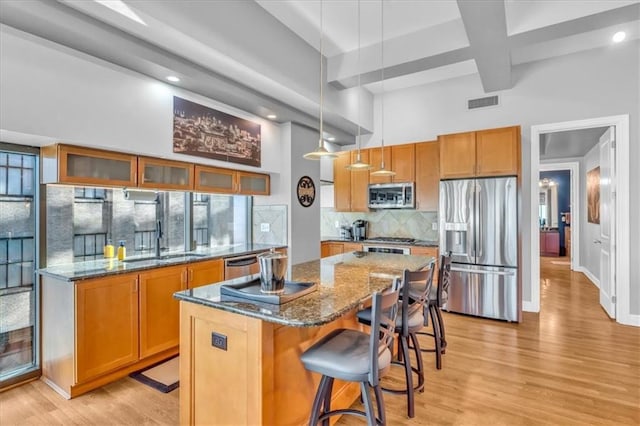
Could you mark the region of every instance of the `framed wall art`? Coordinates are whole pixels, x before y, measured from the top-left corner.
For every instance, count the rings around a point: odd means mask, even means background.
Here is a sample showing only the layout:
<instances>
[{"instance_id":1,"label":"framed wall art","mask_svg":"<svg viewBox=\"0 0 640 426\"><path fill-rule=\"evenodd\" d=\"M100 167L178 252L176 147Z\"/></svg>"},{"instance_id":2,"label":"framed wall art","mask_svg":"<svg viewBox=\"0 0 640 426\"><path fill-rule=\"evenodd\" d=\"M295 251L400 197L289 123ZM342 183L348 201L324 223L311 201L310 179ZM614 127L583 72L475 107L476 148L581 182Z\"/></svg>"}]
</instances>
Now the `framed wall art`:
<instances>
[{"instance_id":1,"label":"framed wall art","mask_svg":"<svg viewBox=\"0 0 640 426\"><path fill-rule=\"evenodd\" d=\"M600 167L597 167L587 172L587 217L589 223L600 224Z\"/></svg>"},{"instance_id":2,"label":"framed wall art","mask_svg":"<svg viewBox=\"0 0 640 426\"><path fill-rule=\"evenodd\" d=\"M261 167L261 126L250 121L174 96L173 141L173 152L231 162L258 167Z\"/></svg>"}]
</instances>

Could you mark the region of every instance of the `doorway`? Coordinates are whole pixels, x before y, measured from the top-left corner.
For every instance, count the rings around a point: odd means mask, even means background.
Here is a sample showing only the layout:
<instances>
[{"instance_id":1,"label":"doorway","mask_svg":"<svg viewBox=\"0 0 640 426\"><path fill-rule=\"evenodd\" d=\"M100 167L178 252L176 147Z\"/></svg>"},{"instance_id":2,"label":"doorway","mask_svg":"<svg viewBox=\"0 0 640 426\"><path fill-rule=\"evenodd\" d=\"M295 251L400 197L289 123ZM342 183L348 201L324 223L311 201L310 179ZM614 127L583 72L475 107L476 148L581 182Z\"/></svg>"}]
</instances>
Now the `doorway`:
<instances>
[{"instance_id":1,"label":"doorway","mask_svg":"<svg viewBox=\"0 0 640 426\"><path fill-rule=\"evenodd\" d=\"M586 129L598 127L612 127L616 137L615 176L616 196L613 200L615 216L615 221L618 225L615 231L616 251L618 255L613 258L612 270L615 271L616 282L611 283L613 298L616 304L614 315L617 322L633 325L640 325L640 319L630 314L629 235L626 231L629 227L629 193L630 189L629 174L629 115L622 115L566 122L537 125L531 126L531 201L531 211L532 217L537 217L539 204L538 185L540 166L540 153L541 135L547 133ZM535 221L531 221L531 282L531 301L526 310L540 312L540 259L538 255L539 251L539 224ZM574 214L571 220L575 220Z\"/></svg>"}]
</instances>

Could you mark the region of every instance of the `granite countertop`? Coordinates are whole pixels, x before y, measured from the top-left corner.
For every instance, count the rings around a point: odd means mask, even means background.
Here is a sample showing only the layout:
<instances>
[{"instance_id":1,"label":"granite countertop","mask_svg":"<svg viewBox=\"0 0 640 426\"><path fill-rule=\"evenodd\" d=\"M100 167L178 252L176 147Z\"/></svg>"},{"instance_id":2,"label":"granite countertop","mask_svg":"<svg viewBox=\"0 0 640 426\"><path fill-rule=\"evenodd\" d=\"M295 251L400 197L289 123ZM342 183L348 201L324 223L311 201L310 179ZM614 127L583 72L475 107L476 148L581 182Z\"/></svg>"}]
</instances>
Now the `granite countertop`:
<instances>
[{"instance_id":1,"label":"granite countertop","mask_svg":"<svg viewBox=\"0 0 640 426\"><path fill-rule=\"evenodd\" d=\"M256 244L249 243L222 247L216 247L181 253L164 253L161 259L145 256L137 256L127 257L124 261L120 261L115 258L71 263L52 266L36 271L40 274L67 281L76 281L156 268L161 267L225 258L266 251L275 248L286 248L286 245L278 245Z\"/></svg>"},{"instance_id":2,"label":"granite countertop","mask_svg":"<svg viewBox=\"0 0 640 426\"><path fill-rule=\"evenodd\" d=\"M429 247L439 247L439 241L419 240L415 240L411 243L403 242L375 242L375 236L369 239L358 241L343 239L339 237L331 236L321 236L321 242L344 242L360 244L369 245L382 245L410 247L412 246Z\"/></svg>"},{"instance_id":3,"label":"granite countertop","mask_svg":"<svg viewBox=\"0 0 640 426\"><path fill-rule=\"evenodd\" d=\"M365 302L373 292L390 287L394 278L401 277L404 269L419 270L430 265L434 261L434 257L377 253L352 252L295 265L292 269L292 281L301 282L318 282L318 290L309 294L280 305L261 303L230 301L223 301L219 291L222 284L239 284L258 278L259 274L178 292L173 296L182 301L195 303L272 322L290 326L303 327L318 326L332 321Z\"/></svg>"}]
</instances>

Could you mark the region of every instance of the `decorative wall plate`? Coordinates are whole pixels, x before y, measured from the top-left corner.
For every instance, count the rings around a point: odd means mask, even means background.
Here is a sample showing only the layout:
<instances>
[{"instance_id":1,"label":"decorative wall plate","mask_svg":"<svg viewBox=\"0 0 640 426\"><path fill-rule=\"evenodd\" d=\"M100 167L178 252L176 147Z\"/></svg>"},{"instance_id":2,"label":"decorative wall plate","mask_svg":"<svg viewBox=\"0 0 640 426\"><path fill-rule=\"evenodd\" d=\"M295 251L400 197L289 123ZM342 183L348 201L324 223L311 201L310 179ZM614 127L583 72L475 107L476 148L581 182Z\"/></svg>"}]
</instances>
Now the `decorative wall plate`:
<instances>
[{"instance_id":1,"label":"decorative wall plate","mask_svg":"<svg viewBox=\"0 0 640 426\"><path fill-rule=\"evenodd\" d=\"M312 179L308 176L304 176L299 179L297 186L297 197L300 204L304 207L308 207L312 205L315 199L316 195L315 185Z\"/></svg>"}]
</instances>

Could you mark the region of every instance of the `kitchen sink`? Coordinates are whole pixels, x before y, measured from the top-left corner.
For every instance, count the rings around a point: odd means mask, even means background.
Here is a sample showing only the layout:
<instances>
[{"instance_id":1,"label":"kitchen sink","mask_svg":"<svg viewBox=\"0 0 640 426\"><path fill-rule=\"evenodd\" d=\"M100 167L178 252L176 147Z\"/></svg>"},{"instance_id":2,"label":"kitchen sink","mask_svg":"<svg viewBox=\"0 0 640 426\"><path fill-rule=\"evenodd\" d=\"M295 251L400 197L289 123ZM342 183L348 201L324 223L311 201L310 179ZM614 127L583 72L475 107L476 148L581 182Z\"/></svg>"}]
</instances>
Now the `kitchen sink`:
<instances>
[{"instance_id":1,"label":"kitchen sink","mask_svg":"<svg viewBox=\"0 0 640 426\"><path fill-rule=\"evenodd\" d=\"M158 257L152 256L154 257L132 258L124 260L125 263L133 263L147 261L164 261L179 258L183 258L187 260L201 258L206 256L205 254L187 253L177 253L173 254L169 254Z\"/></svg>"}]
</instances>

